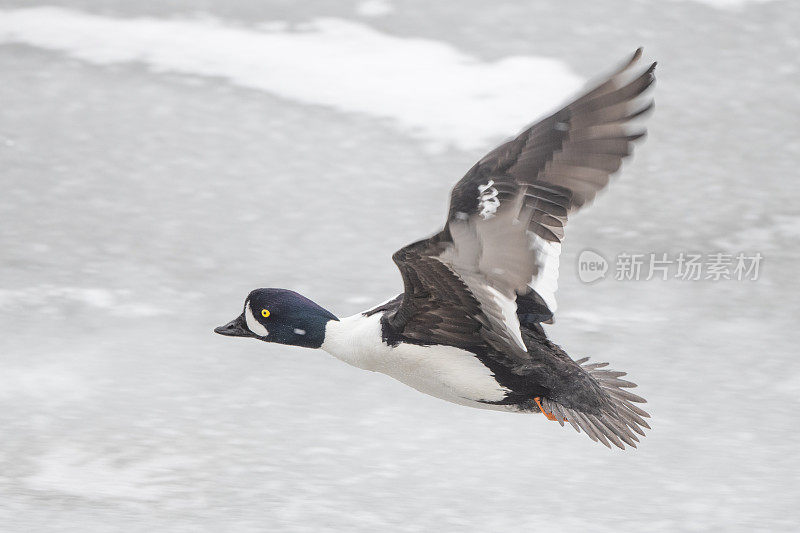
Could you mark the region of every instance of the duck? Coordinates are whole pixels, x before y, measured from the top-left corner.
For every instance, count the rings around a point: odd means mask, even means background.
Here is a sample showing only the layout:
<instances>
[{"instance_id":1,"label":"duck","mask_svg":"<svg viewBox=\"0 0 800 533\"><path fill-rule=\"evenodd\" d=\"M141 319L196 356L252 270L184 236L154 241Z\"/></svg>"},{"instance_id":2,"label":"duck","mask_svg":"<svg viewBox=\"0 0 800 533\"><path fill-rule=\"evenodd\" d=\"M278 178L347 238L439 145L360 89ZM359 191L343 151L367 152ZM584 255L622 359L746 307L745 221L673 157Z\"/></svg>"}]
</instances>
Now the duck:
<instances>
[{"instance_id":1,"label":"duck","mask_svg":"<svg viewBox=\"0 0 800 533\"><path fill-rule=\"evenodd\" d=\"M656 62L640 68L641 47L629 59L560 109L534 123L481 158L452 189L445 227L431 236L401 248L391 256L403 279L403 293L361 313L341 318L297 292L280 288L257 288L247 295L240 316L214 330L216 334L321 350L357 368L382 373L428 395L462 406L500 411L544 415L545 419L567 425L610 448L637 447L651 416L639 405L646 401L629 390L637 385L623 378L627 373L611 370L606 362L590 362L588 356L574 360L548 337L542 325L554 323L559 259L567 217L590 203L647 132L640 120L652 111Z\"/></svg>"}]
</instances>

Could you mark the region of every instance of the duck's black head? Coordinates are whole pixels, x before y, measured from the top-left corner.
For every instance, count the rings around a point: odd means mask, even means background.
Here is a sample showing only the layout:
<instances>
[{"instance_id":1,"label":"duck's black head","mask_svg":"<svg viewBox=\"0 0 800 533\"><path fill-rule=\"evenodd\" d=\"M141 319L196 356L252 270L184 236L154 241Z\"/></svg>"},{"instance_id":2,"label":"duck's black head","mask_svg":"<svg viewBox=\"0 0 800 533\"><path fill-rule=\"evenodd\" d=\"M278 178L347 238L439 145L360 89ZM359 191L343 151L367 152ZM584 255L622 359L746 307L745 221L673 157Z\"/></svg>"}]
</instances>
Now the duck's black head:
<instances>
[{"instance_id":1,"label":"duck's black head","mask_svg":"<svg viewBox=\"0 0 800 533\"><path fill-rule=\"evenodd\" d=\"M263 341L313 348L319 348L324 341L326 323L338 318L311 300L293 291L283 289L263 288L252 291L245 301L243 313L226 325L215 328L216 333L228 336L253 337Z\"/></svg>"}]
</instances>

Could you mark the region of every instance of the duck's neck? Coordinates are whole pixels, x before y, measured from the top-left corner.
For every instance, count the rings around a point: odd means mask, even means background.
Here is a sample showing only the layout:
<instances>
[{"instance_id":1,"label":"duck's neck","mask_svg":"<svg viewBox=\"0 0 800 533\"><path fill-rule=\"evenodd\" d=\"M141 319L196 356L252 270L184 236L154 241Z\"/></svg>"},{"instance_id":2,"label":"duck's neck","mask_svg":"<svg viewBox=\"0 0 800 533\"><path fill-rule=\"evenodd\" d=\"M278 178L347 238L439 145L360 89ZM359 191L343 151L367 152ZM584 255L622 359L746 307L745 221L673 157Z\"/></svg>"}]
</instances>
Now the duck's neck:
<instances>
[{"instance_id":1,"label":"duck's neck","mask_svg":"<svg viewBox=\"0 0 800 533\"><path fill-rule=\"evenodd\" d=\"M324 341L321 346L322 349L337 358L351 365L368 370L374 370L388 346L382 342L380 319L383 313L376 313L368 317L360 313L334 321L330 321L326 323Z\"/></svg>"}]
</instances>

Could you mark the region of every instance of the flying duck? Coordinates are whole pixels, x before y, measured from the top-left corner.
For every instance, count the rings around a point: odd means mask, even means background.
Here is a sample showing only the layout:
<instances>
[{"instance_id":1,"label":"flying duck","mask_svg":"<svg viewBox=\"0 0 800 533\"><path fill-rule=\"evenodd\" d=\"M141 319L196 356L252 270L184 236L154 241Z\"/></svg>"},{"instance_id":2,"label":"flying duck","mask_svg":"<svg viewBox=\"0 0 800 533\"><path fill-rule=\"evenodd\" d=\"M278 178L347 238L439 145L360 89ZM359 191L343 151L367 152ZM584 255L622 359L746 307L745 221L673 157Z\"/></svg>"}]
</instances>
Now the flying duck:
<instances>
[{"instance_id":1,"label":"flying duck","mask_svg":"<svg viewBox=\"0 0 800 533\"><path fill-rule=\"evenodd\" d=\"M642 54L639 48L627 62L598 85L487 154L453 187L445 227L435 235L402 248L392 255L404 282L403 294L364 312L342 319L295 291L273 288L255 289L247 296L240 316L214 330L218 334L318 349L359 368L384 373L424 393L457 404L479 408L526 413L541 413L562 426L566 423L606 446L635 447L650 415L635 404L646 401L628 390L636 385L620 378L626 373L606 369L607 363L590 363L587 358L574 360L560 347L549 340L541 324L553 322L561 244L568 215L591 202L646 131L628 124L653 109L652 98L644 93L654 82L655 63L644 69L634 68Z\"/></svg>"}]
</instances>

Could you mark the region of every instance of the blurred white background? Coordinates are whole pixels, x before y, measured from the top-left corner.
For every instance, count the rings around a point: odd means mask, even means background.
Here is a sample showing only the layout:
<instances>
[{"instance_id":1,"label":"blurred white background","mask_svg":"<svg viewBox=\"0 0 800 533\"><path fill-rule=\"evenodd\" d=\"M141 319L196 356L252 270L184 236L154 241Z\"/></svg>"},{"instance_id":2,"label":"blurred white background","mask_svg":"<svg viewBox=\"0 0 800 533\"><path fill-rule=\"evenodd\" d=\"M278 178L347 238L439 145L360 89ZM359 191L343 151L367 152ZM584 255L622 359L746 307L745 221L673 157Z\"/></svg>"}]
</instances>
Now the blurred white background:
<instances>
[{"instance_id":1,"label":"blurred white background","mask_svg":"<svg viewBox=\"0 0 800 533\"><path fill-rule=\"evenodd\" d=\"M4 531L521 531L795 531L798 520L798 288L796 271L800 256L800 143L798 73L800 6L791 0L496 2L186 0L124 2L120 0L0 0L0 528ZM344 317L400 292L402 284L390 253L437 230L444 222L448 190L481 155L640 47L658 64L655 114L648 122L650 134L612 189L570 222L562 259L557 322L548 333L575 358L589 355L628 372L649 402L653 429L637 450L611 451L542 418L473 410L426 397L383 376L348 367L323 353L216 336L210 330L236 316L247 292L254 287L289 287ZM760 252L764 257L758 281L579 282L575 258L586 247L610 257L622 252Z\"/></svg>"}]
</instances>

